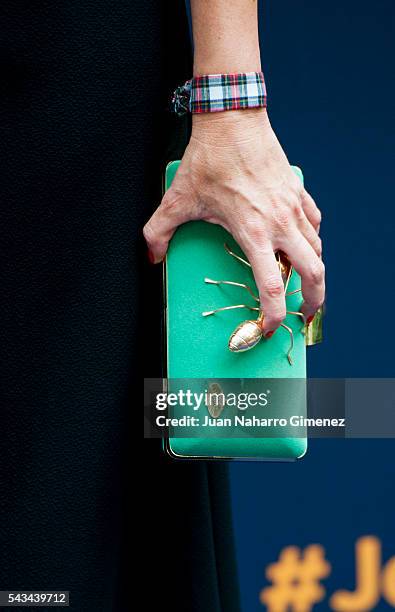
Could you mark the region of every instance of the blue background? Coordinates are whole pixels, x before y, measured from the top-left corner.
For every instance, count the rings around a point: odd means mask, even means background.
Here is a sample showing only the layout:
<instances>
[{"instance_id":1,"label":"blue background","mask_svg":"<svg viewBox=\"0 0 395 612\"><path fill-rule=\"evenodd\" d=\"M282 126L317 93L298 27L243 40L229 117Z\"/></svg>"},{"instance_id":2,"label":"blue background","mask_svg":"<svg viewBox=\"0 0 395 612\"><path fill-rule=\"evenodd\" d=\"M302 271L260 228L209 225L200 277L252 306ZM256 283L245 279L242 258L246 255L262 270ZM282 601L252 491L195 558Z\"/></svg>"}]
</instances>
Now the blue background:
<instances>
[{"instance_id":1,"label":"blue background","mask_svg":"<svg viewBox=\"0 0 395 612\"><path fill-rule=\"evenodd\" d=\"M320 377L394 377L393 347L395 336L392 326L394 301L393 247L395 220L394 193L394 28L395 4L393 0L345 0L340 3L286 0L265 0L260 22L263 65L268 86L271 122L290 160L303 168L306 184L323 212L322 234L327 275L327 309L324 344L309 350L309 375ZM234 515L243 611L252 612L264 609L258 602L259 591L267 584L264 573L267 564L276 560L282 547L293 544L302 547L312 543L321 543L334 569L325 583L329 595L340 588L354 589L354 545L358 537L372 533L382 539L384 561L395 554L394 502L395 498L395 441L356 440L346 441L312 440L306 458L294 464L231 464ZM313 610L329 610L328 599ZM391 609L382 601L376 610Z\"/></svg>"}]
</instances>

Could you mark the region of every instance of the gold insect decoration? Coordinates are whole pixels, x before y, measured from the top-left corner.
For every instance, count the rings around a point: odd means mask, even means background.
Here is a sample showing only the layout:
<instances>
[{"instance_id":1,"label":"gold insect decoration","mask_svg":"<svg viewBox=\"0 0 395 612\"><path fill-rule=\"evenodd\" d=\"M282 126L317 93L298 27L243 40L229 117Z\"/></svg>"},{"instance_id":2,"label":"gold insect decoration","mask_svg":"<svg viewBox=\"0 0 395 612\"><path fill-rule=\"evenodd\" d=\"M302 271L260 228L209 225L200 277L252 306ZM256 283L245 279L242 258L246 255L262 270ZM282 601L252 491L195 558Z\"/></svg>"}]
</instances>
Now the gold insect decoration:
<instances>
[{"instance_id":1,"label":"gold insect decoration","mask_svg":"<svg viewBox=\"0 0 395 612\"><path fill-rule=\"evenodd\" d=\"M219 308L201 313L204 317L213 315L218 312L236 309L247 309L259 313L257 318L244 321L238 325L229 338L228 347L231 352L243 352L251 349L257 345L264 336L264 330L263 325L264 319L264 315L260 307L260 300L248 284L225 280L214 280L206 277L204 280L207 284L224 285L230 285L243 288L247 291L257 304L256 306L251 306L247 304L240 304ZM300 292L301 288L288 292L288 286L293 272L293 268L289 260L285 254L280 251L276 252L276 258L284 284L285 298ZM290 337L290 344L287 356L289 364L293 366L292 353L294 345L294 337L292 329L283 322L280 326L287 331ZM224 246L227 253L246 266L251 268L251 264L246 260L232 251L225 242ZM304 318L302 312L287 311L286 313Z\"/></svg>"}]
</instances>

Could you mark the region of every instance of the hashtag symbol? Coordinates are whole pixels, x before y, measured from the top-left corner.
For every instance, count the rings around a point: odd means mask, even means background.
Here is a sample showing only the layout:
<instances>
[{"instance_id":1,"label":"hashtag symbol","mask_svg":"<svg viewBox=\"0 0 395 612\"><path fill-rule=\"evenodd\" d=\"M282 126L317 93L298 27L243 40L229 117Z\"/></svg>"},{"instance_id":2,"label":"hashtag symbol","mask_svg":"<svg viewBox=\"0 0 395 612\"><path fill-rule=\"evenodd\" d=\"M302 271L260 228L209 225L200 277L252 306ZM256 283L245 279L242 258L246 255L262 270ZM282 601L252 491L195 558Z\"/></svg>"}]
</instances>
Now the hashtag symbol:
<instances>
[{"instance_id":1,"label":"hashtag symbol","mask_svg":"<svg viewBox=\"0 0 395 612\"><path fill-rule=\"evenodd\" d=\"M310 612L314 604L322 600L325 595L325 590L320 583L320 580L328 576L331 569L330 565L325 559L325 551L320 545L310 545L303 552L297 547L292 546L284 549L280 554L278 562L267 566L266 577L273 585L263 589L260 594L260 602L267 606L268 612Z\"/></svg>"}]
</instances>

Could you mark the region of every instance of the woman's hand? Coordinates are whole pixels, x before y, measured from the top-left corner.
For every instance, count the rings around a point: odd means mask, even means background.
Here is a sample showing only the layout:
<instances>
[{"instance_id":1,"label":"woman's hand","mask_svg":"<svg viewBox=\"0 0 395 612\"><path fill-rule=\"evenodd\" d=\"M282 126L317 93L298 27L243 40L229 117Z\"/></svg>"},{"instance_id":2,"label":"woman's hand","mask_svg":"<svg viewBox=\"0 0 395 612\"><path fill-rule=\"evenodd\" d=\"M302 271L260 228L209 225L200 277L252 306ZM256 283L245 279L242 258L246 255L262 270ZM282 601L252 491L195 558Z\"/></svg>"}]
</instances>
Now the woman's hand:
<instances>
[{"instance_id":1,"label":"woman's hand","mask_svg":"<svg viewBox=\"0 0 395 612\"><path fill-rule=\"evenodd\" d=\"M278 250L285 252L302 279L303 306L302 311L308 323L325 298L324 267L321 257L321 242L318 234L321 216L315 203L293 171L272 129L265 109L244 110L194 115L191 139L171 187L165 194L159 207L144 228L151 261L157 263L164 258L169 241L177 226L191 220L202 220L220 225L233 235L251 263L263 310L265 335L275 330L286 316L284 288L274 253Z\"/></svg>"}]
</instances>

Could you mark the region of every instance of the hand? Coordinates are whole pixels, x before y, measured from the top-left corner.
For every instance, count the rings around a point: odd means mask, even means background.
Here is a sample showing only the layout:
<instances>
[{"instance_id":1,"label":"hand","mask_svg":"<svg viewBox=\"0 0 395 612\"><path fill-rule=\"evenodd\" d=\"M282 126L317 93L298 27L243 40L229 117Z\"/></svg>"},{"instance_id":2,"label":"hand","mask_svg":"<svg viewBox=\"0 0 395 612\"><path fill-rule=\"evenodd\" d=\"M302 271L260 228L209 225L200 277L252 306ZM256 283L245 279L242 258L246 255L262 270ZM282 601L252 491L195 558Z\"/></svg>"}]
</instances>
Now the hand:
<instances>
[{"instance_id":1,"label":"hand","mask_svg":"<svg viewBox=\"0 0 395 612\"><path fill-rule=\"evenodd\" d=\"M251 263L264 315L264 334L275 331L286 315L284 288L274 253L279 250L285 252L302 279L303 306L302 311L308 323L325 299L324 266L321 257L321 241L318 235L321 218L318 208L293 171L272 129L265 108L194 115L191 138L171 187L164 196L160 205L143 229L151 260L156 263L164 259L169 241L178 225L191 220L202 220L222 226L233 235Z\"/></svg>"}]
</instances>

